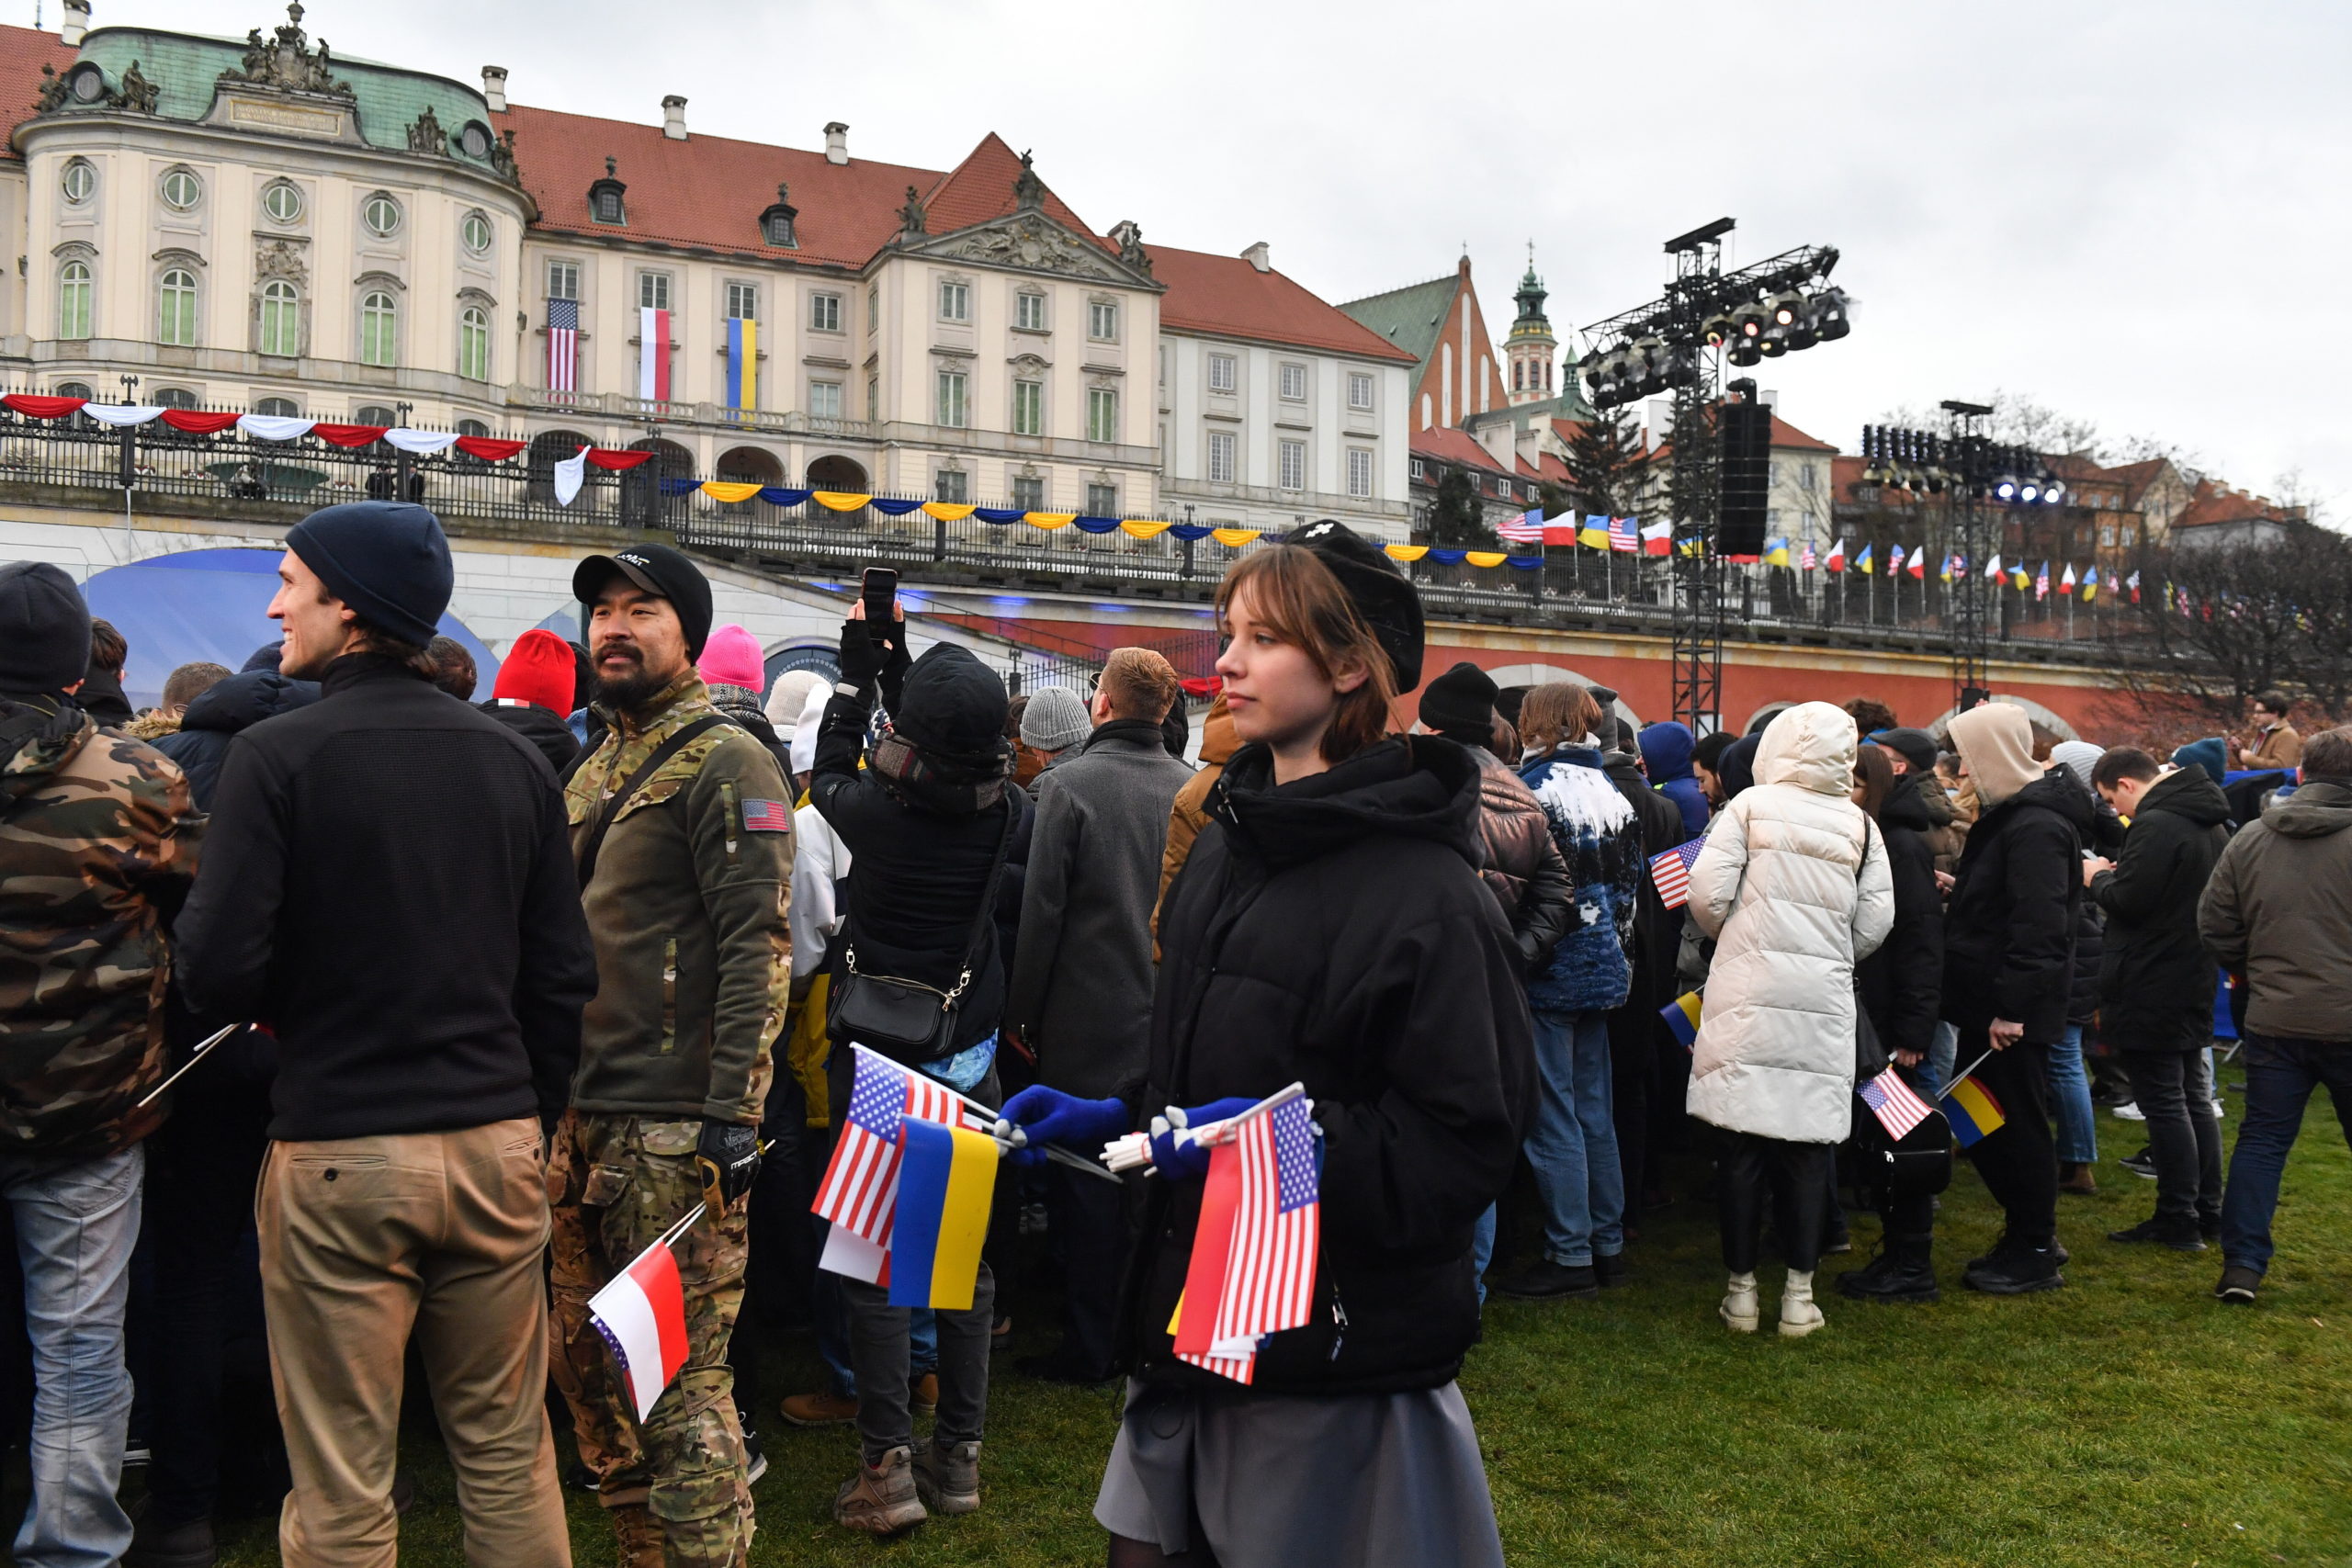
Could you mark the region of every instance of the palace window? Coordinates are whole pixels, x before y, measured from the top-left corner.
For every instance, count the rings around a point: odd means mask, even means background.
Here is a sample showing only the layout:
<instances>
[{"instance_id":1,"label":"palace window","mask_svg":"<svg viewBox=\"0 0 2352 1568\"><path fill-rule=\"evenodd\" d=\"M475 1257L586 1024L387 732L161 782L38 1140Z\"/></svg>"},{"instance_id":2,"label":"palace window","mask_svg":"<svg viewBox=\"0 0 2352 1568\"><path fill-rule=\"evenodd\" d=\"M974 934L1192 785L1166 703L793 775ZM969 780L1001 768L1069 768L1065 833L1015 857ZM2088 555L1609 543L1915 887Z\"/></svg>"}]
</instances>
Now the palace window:
<instances>
[{"instance_id":1,"label":"palace window","mask_svg":"<svg viewBox=\"0 0 2352 1568\"><path fill-rule=\"evenodd\" d=\"M1374 406L1374 378L1370 374L1351 373L1348 379L1348 407L1355 411L1370 411Z\"/></svg>"},{"instance_id":2,"label":"palace window","mask_svg":"<svg viewBox=\"0 0 2352 1568\"><path fill-rule=\"evenodd\" d=\"M198 341L197 305L197 285L193 272L176 267L166 270L160 278L158 300L158 344L173 346L194 346Z\"/></svg>"},{"instance_id":3,"label":"palace window","mask_svg":"<svg viewBox=\"0 0 2352 1568\"><path fill-rule=\"evenodd\" d=\"M966 428L968 422L967 393L967 377L961 371L940 371L936 378L937 423L947 428Z\"/></svg>"},{"instance_id":4,"label":"palace window","mask_svg":"<svg viewBox=\"0 0 2352 1568\"><path fill-rule=\"evenodd\" d=\"M810 295L809 328L813 331L831 333L842 332L842 298L839 294L820 293Z\"/></svg>"},{"instance_id":5,"label":"palace window","mask_svg":"<svg viewBox=\"0 0 2352 1568\"><path fill-rule=\"evenodd\" d=\"M95 194L97 181L94 166L85 160L76 158L69 162L62 173L61 186L65 201L75 204L85 202Z\"/></svg>"},{"instance_id":6,"label":"palace window","mask_svg":"<svg viewBox=\"0 0 2352 1568\"><path fill-rule=\"evenodd\" d=\"M1114 341L1117 338L1118 307L1115 301L1098 300L1089 303L1089 338L1100 341Z\"/></svg>"},{"instance_id":7,"label":"palace window","mask_svg":"<svg viewBox=\"0 0 2352 1568\"><path fill-rule=\"evenodd\" d=\"M1013 385L1012 413L1012 433L1018 435L1041 436L1044 433L1044 382L1033 379L1017 379Z\"/></svg>"},{"instance_id":8,"label":"palace window","mask_svg":"<svg viewBox=\"0 0 2352 1568\"><path fill-rule=\"evenodd\" d=\"M757 320L758 314L757 285L740 282L728 282L725 291L725 320Z\"/></svg>"},{"instance_id":9,"label":"palace window","mask_svg":"<svg viewBox=\"0 0 2352 1568\"><path fill-rule=\"evenodd\" d=\"M1373 455L1368 449L1351 448L1347 452L1347 484L1349 496L1366 500L1373 495Z\"/></svg>"},{"instance_id":10,"label":"palace window","mask_svg":"<svg viewBox=\"0 0 2352 1568\"><path fill-rule=\"evenodd\" d=\"M260 352L266 355L291 357L300 354L299 295L293 284L279 278L263 285L260 300Z\"/></svg>"},{"instance_id":11,"label":"palace window","mask_svg":"<svg viewBox=\"0 0 2352 1568\"><path fill-rule=\"evenodd\" d=\"M1096 517L1116 517L1120 509L1117 485L1110 483L1090 482L1086 488L1085 512L1087 515Z\"/></svg>"},{"instance_id":12,"label":"palace window","mask_svg":"<svg viewBox=\"0 0 2352 1568\"><path fill-rule=\"evenodd\" d=\"M1012 507L1025 511L1042 510L1046 503L1046 484L1042 476L1024 475L1013 477L1011 480Z\"/></svg>"},{"instance_id":13,"label":"palace window","mask_svg":"<svg viewBox=\"0 0 2352 1568\"><path fill-rule=\"evenodd\" d=\"M92 336L93 299L93 276L91 267L82 260L66 262L60 271L59 310L59 336L63 339L86 339Z\"/></svg>"},{"instance_id":14,"label":"palace window","mask_svg":"<svg viewBox=\"0 0 2352 1568\"><path fill-rule=\"evenodd\" d=\"M938 316L941 321L965 322L970 321L970 290L968 283L943 281L938 286Z\"/></svg>"},{"instance_id":15,"label":"palace window","mask_svg":"<svg viewBox=\"0 0 2352 1568\"><path fill-rule=\"evenodd\" d=\"M373 290L364 295L360 303L360 359L363 364L380 367L391 367L397 365L397 312L392 296L386 291Z\"/></svg>"},{"instance_id":16,"label":"palace window","mask_svg":"<svg viewBox=\"0 0 2352 1568\"><path fill-rule=\"evenodd\" d=\"M1307 395L1307 368L1302 364L1285 363L1279 367L1279 395L1283 400L1292 401L1304 401Z\"/></svg>"},{"instance_id":17,"label":"palace window","mask_svg":"<svg viewBox=\"0 0 2352 1568\"><path fill-rule=\"evenodd\" d=\"M369 232L379 238L387 238L398 231L401 221L401 210L397 201L389 195L380 192L368 197L363 209L363 222Z\"/></svg>"},{"instance_id":18,"label":"palace window","mask_svg":"<svg viewBox=\"0 0 2352 1568\"><path fill-rule=\"evenodd\" d=\"M1306 445L1302 441L1283 441L1278 444L1278 486L1284 491L1305 491L1306 484Z\"/></svg>"},{"instance_id":19,"label":"palace window","mask_svg":"<svg viewBox=\"0 0 2352 1568\"><path fill-rule=\"evenodd\" d=\"M1211 354L1207 359L1208 389L1214 393L1234 393L1238 388L1238 360L1231 355Z\"/></svg>"},{"instance_id":20,"label":"palace window","mask_svg":"<svg viewBox=\"0 0 2352 1568\"><path fill-rule=\"evenodd\" d=\"M1119 437L1118 394L1114 389L1097 388L1088 389L1088 439L1096 442L1115 442Z\"/></svg>"},{"instance_id":21,"label":"palace window","mask_svg":"<svg viewBox=\"0 0 2352 1568\"><path fill-rule=\"evenodd\" d=\"M175 168L165 173L160 186L162 197L166 206L177 211L192 210L201 198L201 186L196 175L186 168Z\"/></svg>"},{"instance_id":22,"label":"palace window","mask_svg":"<svg viewBox=\"0 0 2352 1568\"><path fill-rule=\"evenodd\" d=\"M1018 330L1046 331L1046 299L1043 294L1024 291L1015 294L1015 325Z\"/></svg>"},{"instance_id":23,"label":"palace window","mask_svg":"<svg viewBox=\"0 0 2352 1568\"><path fill-rule=\"evenodd\" d=\"M945 468L938 471L934 477L934 499L943 502L960 504L969 502L969 475L962 469Z\"/></svg>"},{"instance_id":24,"label":"palace window","mask_svg":"<svg viewBox=\"0 0 2352 1568\"><path fill-rule=\"evenodd\" d=\"M548 299L577 301L580 297L580 267L575 262L553 261L548 264L547 273L547 291Z\"/></svg>"},{"instance_id":25,"label":"palace window","mask_svg":"<svg viewBox=\"0 0 2352 1568\"><path fill-rule=\"evenodd\" d=\"M664 273L647 272L639 275L639 304L641 308L666 310L671 306L671 276Z\"/></svg>"},{"instance_id":26,"label":"palace window","mask_svg":"<svg viewBox=\"0 0 2352 1568\"><path fill-rule=\"evenodd\" d=\"M461 223L461 242L468 252L478 255L490 251L494 238L494 231L488 217L477 210L467 214Z\"/></svg>"},{"instance_id":27,"label":"palace window","mask_svg":"<svg viewBox=\"0 0 2352 1568\"><path fill-rule=\"evenodd\" d=\"M817 380L809 384L809 412L812 417L825 419L840 419L842 414L842 387L839 381Z\"/></svg>"},{"instance_id":28,"label":"palace window","mask_svg":"<svg viewBox=\"0 0 2352 1568\"><path fill-rule=\"evenodd\" d=\"M479 306L467 306L460 311L458 374L464 378L487 381L490 377L490 326L488 313Z\"/></svg>"},{"instance_id":29,"label":"palace window","mask_svg":"<svg viewBox=\"0 0 2352 1568\"><path fill-rule=\"evenodd\" d=\"M1207 438L1207 478L1211 482L1231 483L1236 481L1238 446L1237 436L1229 432L1217 431L1210 433Z\"/></svg>"}]
</instances>

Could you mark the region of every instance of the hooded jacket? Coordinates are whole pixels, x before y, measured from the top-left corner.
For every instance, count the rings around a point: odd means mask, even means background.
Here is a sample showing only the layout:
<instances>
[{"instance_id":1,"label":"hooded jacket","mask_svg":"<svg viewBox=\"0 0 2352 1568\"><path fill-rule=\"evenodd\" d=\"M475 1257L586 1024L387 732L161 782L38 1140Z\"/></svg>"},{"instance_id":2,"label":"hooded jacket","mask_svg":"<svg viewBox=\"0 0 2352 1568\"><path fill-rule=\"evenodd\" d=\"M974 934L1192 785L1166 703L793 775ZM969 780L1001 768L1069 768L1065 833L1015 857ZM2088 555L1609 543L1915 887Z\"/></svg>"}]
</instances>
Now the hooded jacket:
<instances>
[{"instance_id":1,"label":"hooded jacket","mask_svg":"<svg viewBox=\"0 0 2352 1568\"><path fill-rule=\"evenodd\" d=\"M1785 711L1763 733L1757 755L1757 784L1727 805L1690 872L1690 910L1699 928L1716 938L1686 1103L1691 1115L1714 1125L1788 1142L1839 1143L1850 1133L1855 1065L1855 964L1883 944L1894 919L1892 875L1883 838L1849 797L1857 743L1851 717L1826 703L1805 703Z\"/></svg>"},{"instance_id":2,"label":"hooded jacket","mask_svg":"<svg viewBox=\"0 0 2352 1568\"><path fill-rule=\"evenodd\" d=\"M270 669L243 671L224 678L189 702L177 730L151 743L179 765L187 777L197 808L210 811L222 763L234 736L265 720L315 703L321 694L318 682L292 680Z\"/></svg>"},{"instance_id":3,"label":"hooded jacket","mask_svg":"<svg viewBox=\"0 0 2352 1568\"><path fill-rule=\"evenodd\" d=\"M165 1076L164 996L170 961L165 936L194 876L202 824L181 771L148 745L100 728L96 719L70 702L0 700L0 1152L66 1159L90 1159L126 1149L163 1122L164 1103L136 1111L134 1103Z\"/></svg>"},{"instance_id":4,"label":"hooded jacket","mask_svg":"<svg viewBox=\"0 0 2352 1568\"><path fill-rule=\"evenodd\" d=\"M2062 768L2044 773L2008 797L1983 807L1968 835L1946 906L1943 1017L1961 1030L1963 1058L1982 1049L1986 1029L1996 1019L2019 1022L2026 1041L2046 1044L2062 1039L2066 1022L2083 887L2081 849L2094 819L2091 796Z\"/></svg>"},{"instance_id":5,"label":"hooded jacket","mask_svg":"<svg viewBox=\"0 0 2352 1568\"><path fill-rule=\"evenodd\" d=\"M2198 1050L2211 1043L2217 967L2198 936L2197 912L2200 897L2228 840L2229 805L2222 790L2199 769L2185 769L2159 778L2141 798L2113 869L2098 874L2089 893L2106 918L2098 977L2100 1036L2125 1049Z\"/></svg>"},{"instance_id":6,"label":"hooded jacket","mask_svg":"<svg viewBox=\"0 0 2352 1568\"><path fill-rule=\"evenodd\" d=\"M1648 726L1639 733L1638 743L1651 786L1676 805L1683 817L1684 840L1703 832L1711 811L1702 787L1697 783L1691 762L1696 742L1690 729L1679 722L1668 721Z\"/></svg>"},{"instance_id":7,"label":"hooded jacket","mask_svg":"<svg viewBox=\"0 0 2352 1568\"><path fill-rule=\"evenodd\" d=\"M2322 777L2310 782L2239 830L2220 856L2198 908L2198 929L2205 946L2223 966L2245 976L2250 990L2245 1022L2248 1031L2281 1038L2352 1043L2352 781Z\"/></svg>"},{"instance_id":8,"label":"hooded jacket","mask_svg":"<svg viewBox=\"0 0 2352 1568\"><path fill-rule=\"evenodd\" d=\"M1935 815L1928 793L1942 794L1930 774L1912 773L1900 779L1881 811L1880 826L1886 849L1893 899L1893 919L1885 942L1856 965L1860 999L1883 1047L1926 1055L1930 1050L1939 1013L1943 964L1944 920L1943 896L1934 878Z\"/></svg>"},{"instance_id":9,"label":"hooded jacket","mask_svg":"<svg viewBox=\"0 0 2352 1568\"><path fill-rule=\"evenodd\" d=\"M1480 767L1480 835L1485 853L1480 874L1510 923L1526 973L1534 974L1547 964L1572 916L1572 892L1566 866L1552 837L1548 816L1516 773L1482 746L1464 745Z\"/></svg>"},{"instance_id":10,"label":"hooded jacket","mask_svg":"<svg viewBox=\"0 0 2352 1568\"><path fill-rule=\"evenodd\" d=\"M1164 908L1170 886L1183 864L1200 830L1207 824L1207 796L1240 743L1221 694L1204 718L1197 771L1179 792L1172 806L1160 876L1159 901L1153 916L1156 937L1160 908Z\"/></svg>"},{"instance_id":11,"label":"hooded jacket","mask_svg":"<svg viewBox=\"0 0 2352 1568\"><path fill-rule=\"evenodd\" d=\"M1520 774L1547 816L1553 840L1567 869L1573 900L1572 912L1549 964L1529 982L1530 1006L1549 1013L1602 1012L1623 1004L1630 991L1637 884L1645 870L1640 825L1630 805L1602 770L1600 752L1589 747L1561 745L1524 764Z\"/></svg>"},{"instance_id":12,"label":"hooded jacket","mask_svg":"<svg viewBox=\"0 0 2352 1568\"><path fill-rule=\"evenodd\" d=\"M1139 1377L1248 1398L1291 1393L1329 1395L1438 1388L1453 1379L1479 1326L1470 1254L1475 1223L1509 1182L1533 1097L1532 1032L1515 953L1499 911L1476 877L1478 768L1462 748L1427 736L1383 740L1320 773L1277 787L1262 744L1238 750L1210 802L1213 819L1168 893L1147 1087L1136 1109L1144 1115L1231 1096L1262 1097L1300 1080L1322 1130L1321 1248L1310 1323L1270 1337L1246 1389L1175 1360L1167 1329L1183 1286L1203 1192L1199 1182L1151 1181L1127 1295L1126 1326Z\"/></svg>"}]
</instances>

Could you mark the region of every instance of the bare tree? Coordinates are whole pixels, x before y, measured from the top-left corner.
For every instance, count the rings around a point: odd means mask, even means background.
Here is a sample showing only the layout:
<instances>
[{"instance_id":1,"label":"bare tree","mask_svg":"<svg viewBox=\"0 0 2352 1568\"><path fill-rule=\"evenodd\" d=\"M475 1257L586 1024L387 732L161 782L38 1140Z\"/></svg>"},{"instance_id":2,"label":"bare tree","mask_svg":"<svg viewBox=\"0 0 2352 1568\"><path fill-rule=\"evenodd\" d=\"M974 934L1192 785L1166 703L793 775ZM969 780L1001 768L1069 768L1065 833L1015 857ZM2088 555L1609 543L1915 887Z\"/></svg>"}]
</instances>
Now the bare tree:
<instances>
[{"instance_id":1,"label":"bare tree","mask_svg":"<svg viewBox=\"0 0 2352 1568\"><path fill-rule=\"evenodd\" d=\"M2278 540L2152 551L2142 565L2143 600L2121 673L2124 690L2158 706L2222 724L2239 719L2253 695L2274 687L2312 703L2334 716L2352 702L2352 541L2323 528L2297 525Z\"/></svg>"}]
</instances>

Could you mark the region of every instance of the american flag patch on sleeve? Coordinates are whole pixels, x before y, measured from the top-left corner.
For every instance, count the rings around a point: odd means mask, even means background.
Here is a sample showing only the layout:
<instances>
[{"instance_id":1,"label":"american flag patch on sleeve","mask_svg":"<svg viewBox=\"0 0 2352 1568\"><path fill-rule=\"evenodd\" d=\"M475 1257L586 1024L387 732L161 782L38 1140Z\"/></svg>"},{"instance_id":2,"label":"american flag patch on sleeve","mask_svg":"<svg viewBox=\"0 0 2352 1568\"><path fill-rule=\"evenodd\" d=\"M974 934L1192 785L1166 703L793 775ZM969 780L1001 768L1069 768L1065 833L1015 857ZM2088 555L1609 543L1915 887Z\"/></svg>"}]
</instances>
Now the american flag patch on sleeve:
<instances>
[{"instance_id":1,"label":"american flag patch on sleeve","mask_svg":"<svg viewBox=\"0 0 2352 1568\"><path fill-rule=\"evenodd\" d=\"M747 798L742 803L745 829L751 831L786 832L791 831L793 818L791 810L786 802Z\"/></svg>"}]
</instances>

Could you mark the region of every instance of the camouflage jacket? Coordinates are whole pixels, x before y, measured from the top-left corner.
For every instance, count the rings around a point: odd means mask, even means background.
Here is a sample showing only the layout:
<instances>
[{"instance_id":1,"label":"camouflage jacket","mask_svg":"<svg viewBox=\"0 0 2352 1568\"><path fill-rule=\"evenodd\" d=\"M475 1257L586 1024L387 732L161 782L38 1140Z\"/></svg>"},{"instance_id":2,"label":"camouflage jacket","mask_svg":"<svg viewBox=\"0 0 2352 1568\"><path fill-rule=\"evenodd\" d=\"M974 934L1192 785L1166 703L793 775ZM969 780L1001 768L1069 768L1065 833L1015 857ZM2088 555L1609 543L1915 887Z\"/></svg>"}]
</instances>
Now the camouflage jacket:
<instances>
[{"instance_id":1,"label":"camouflage jacket","mask_svg":"<svg viewBox=\"0 0 2352 1568\"><path fill-rule=\"evenodd\" d=\"M0 698L0 1152L81 1159L114 1153L143 1138L162 1120L163 1107L131 1108L164 1075L164 1002L169 967L165 931L194 876L202 823L178 766L142 742L98 728L92 716L69 705L56 712Z\"/></svg>"},{"instance_id":2,"label":"camouflage jacket","mask_svg":"<svg viewBox=\"0 0 2352 1568\"><path fill-rule=\"evenodd\" d=\"M599 989L586 1010L572 1102L582 1112L716 1120L755 1125L761 1119L773 1068L772 1053L790 999L790 946L786 912L793 852L791 793L773 756L752 736L728 723L697 735L630 796L602 843L582 899L596 953ZM565 803L576 858L608 801L665 740L687 724L718 714L698 674L689 671L638 715L600 711L610 729L570 780Z\"/></svg>"}]
</instances>

